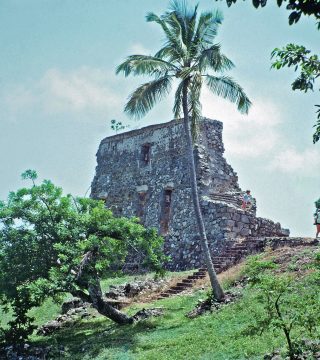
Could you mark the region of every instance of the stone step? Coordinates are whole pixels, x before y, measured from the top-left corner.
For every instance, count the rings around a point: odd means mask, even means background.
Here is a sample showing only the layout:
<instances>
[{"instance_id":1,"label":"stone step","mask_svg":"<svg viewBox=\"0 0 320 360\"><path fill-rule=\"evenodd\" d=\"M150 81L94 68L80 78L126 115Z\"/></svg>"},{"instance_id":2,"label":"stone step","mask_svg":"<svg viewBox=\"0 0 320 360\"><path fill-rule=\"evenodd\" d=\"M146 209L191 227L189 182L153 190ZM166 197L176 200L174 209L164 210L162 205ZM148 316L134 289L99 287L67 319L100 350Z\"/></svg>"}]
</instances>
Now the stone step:
<instances>
[{"instance_id":1,"label":"stone step","mask_svg":"<svg viewBox=\"0 0 320 360\"><path fill-rule=\"evenodd\" d=\"M176 287L177 286L182 286L186 288L187 287L193 287L193 283L182 282L184 281L184 280L181 282L177 283Z\"/></svg>"},{"instance_id":2,"label":"stone step","mask_svg":"<svg viewBox=\"0 0 320 360\"><path fill-rule=\"evenodd\" d=\"M180 290L169 289L168 291L167 289L167 293L170 294L177 294L181 292Z\"/></svg>"},{"instance_id":3,"label":"stone step","mask_svg":"<svg viewBox=\"0 0 320 360\"><path fill-rule=\"evenodd\" d=\"M227 247L226 247L225 251L230 250L246 250L248 247L244 245L233 245L235 246Z\"/></svg>"},{"instance_id":4,"label":"stone step","mask_svg":"<svg viewBox=\"0 0 320 360\"><path fill-rule=\"evenodd\" d=\"M205 277L207 273L205 272L201 272L197 271L199 272L194 272L193 275L196 276L200 276Z\"/></svg>"},{"instance_id":5,"label":"stone step","mask_svg":"<svg viewBox=\"0 0 320 360\"><path fill-rule=\"evenodd\" d=\"M187 287L183 286L179 286L177 285L172 287L168 290L172 290L176 291L181 292L185 290L186 290Z\"/></svg>"},{"instance_id":6,"label":"stone step","mask_svg":"<svg viewBox=\"0 0 320 360\"><path fill-rule=\"evenodd\" d=\"M231 256L226 256L220 255L222 256L218 256L212 257L212 261L216 263L222 262L226 260L233 260L237 257Z\"/></svg>"},{"instance_id":7,"label":"stone step","mask_svg":"<svg viewBox=\"0 0 320 360\"><path fill-rule=\"evenodd\" d=\"M194 280L203 278L203 277L195 275L192 275L188 276L188 279L190 279Z\"/></svg>"},{"instance_id":8,"label":"stone step","mask_svg":"<svg viewBox=\"0 0 320 360\"><path fill-rule=\"evenodd\" d=\"M237 257L245 252L242 251L232 250L226 250L224 254L226 255L224 256L235 256Z\"/></svg>"},{"instance_id":9,"label":"stone step","mask_svg":"<svg viewBox=\"0 0 320 360\"><path fill-rule=\"evenodd\" d=\"M166 298L170 296L171 295L165 292L163 294L162 292L159 296L159 297Z\"/></svg>"},{"instance_id":10,"label":"stone step","mask_svg":"<svg viewBox=\"0 0 320 360\"><path fill-rule=\"evenodd\" d=\"M202 271L207 272L207 268L199 268L198 271Z\"/></svg>"},{"instance_id":11,"label":"stone step","mask_svg":"<svg viewBox=\"0 0 320 360\"><path fill-rule=\"evenodd\" d=\"M190 279L186 278L188 279L184 279L183 278L182 283L192 284L194 281L193 279Z\"/></svg>"}]
</instances>

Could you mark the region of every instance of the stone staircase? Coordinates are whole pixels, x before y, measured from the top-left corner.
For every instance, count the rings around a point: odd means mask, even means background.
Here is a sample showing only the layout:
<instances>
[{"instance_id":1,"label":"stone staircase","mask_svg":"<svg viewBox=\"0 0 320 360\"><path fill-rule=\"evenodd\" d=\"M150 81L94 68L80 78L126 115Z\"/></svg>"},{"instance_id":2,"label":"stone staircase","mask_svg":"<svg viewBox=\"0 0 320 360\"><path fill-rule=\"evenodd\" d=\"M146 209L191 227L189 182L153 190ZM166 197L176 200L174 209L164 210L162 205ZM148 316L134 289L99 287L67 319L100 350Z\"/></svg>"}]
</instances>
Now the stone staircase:
<instances>
[{"instance_id":1,"label":"stone staircase","mask_svg":"<svg viewBox=\"0 0 320 360\"><path fill-rule=\"evenodd\" d=\"M310 246L319 245L319 240L312 238L267 237L263 238L248 238L230 242L228 244L220 254L213 254L212 259L215 270L217 274L221 273L239 262L243 258L248 255L265 251L266 246L274 249L286 246L292 247L299 246ZM190 288L192 288L197 281L206 277L207 273L206 268L201 268L194 271L192 274L181 280L174 285L167 289L158 296L158 300L170 297L171 296L176 295Z\"/></svg>"},{"instance_id":2,"label":"stone staircase","mask_svg":"<svg viewBox=\"0 0 320 360\"><path fill-rule=\"evenodd\" d=\"M209 196L211 200L216 201L223 202L227 204L231 204L235 206L236 207L241 208L242 204L242 200L243 194L241 193L211 193ZM256 212L256 203L255 199L253 199L254 201L253 205L250 210L246 210L255 214Z\"/></svg>"},{"instance_id":3,"label":"stone staircase","mask_svg":"<svg viewBox=\"0 0 320 360\"><path fill-rule=\"evenodd\" d=\"M213 193L211 194L210 195L210 199L217 201L225 202L229 204L231 203L232 204L237 207L241 206L241 200L239 205L239 201L238 197L233 194L223 193Z\"/></svg>"}]
</instances>

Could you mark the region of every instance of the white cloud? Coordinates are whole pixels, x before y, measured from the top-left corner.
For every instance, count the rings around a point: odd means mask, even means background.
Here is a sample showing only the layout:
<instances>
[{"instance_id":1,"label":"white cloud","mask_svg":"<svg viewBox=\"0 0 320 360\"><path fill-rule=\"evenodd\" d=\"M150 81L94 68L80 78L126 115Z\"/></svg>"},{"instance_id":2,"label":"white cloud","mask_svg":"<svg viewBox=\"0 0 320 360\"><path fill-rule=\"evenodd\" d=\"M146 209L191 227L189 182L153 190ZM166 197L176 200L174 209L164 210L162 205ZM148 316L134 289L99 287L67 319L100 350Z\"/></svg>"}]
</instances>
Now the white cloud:
<instances>
[{"instance_id":1,"label":"white cloud","mask_svg":"<svg viewBox=\"0 0 320 360\"><path fill-rule=\"evenodd\" d=\"M202 97L203 110L203 114L208 117L223 121L224 125L224 139L225 147L231 155L239 157L250 157L252 158L270 155L279 143L281 138L278 127L281 122L280 112L276 105L269 100L264 100L256 99L251 108L248 115L243 115L239 113L235 105L223 99L214 96L208 90L204 90Z\"/></svg>"},{"instance_id":2,"label":"white cloud","mask_svg":"<svg viewBox=\"0 0 320 360\"><path fill-rule=\"evenodd\" d=\"M59 107L64 109L69 107L73 110L77 111L89 108L104 108L118 105L118 100L110 88L106 85L108 81L106 74L101 70L85 68L80 69L69 73L64 73L56 69L52 69L46 72L46 73L41 81L41 86L47 99L52 101L50 105L59 108Z\"/></svg>"},{"instance_id":3,"label":"white cloud","mask_svg":"<svg viewBox=\"0 0 320 360\"><path fill-rule=\"evenodd\" d=\"M131 55L133 54L138 55L147 55L151 54L151 53L150 49L147 49L143 44L139 43L134 43L129 47L128 52L128 54Z\"/></svg>"},{"instance_id":4,"label":"white cloud","mask_svg":"<svg viewBox=\"0 0 320 360\"><path fill-rule=\"evenodd\" d=\"M270 163L269 169L275 171L279 171L283 173L295 173L296 175L309 176L314 176L318 177L320 165L320 151L317 147L312 148L308 148L300 152L291 147L279 152Z\"/></svg>"},{"instance_id":5,"label":"white cloud","mask_svg":"<svg viewBox=\"0 0 320 360\"><path fill-rule=\"evenodd\" d=\"M3 99L5 103L11 111L22 111L29 109L36 111L44 111L47 113L72 112L95 111L100 111L113 110L122 106L120 101L124 98L115 88L115 77L114 75L100 69L86 67L82 67L71 71L62 71L58 69L49 69L40 79L23 85L21 84L8 88Z\"/></svg>"},{"instance_id":6,"label":"white cloud","mask_svg":"<svg viewBox=\"0 0 320 360\"><path fill-rule=\"evenodd\" d=\"M5 88L4 94L0 97L5 104L5 108L10 110L14 112L19 112L19 111L29 107L37 102L37 98L35 93L30 87L23 85L18 85L14 86L9 86L6 90Z\"/></svg>"}]
</instances>

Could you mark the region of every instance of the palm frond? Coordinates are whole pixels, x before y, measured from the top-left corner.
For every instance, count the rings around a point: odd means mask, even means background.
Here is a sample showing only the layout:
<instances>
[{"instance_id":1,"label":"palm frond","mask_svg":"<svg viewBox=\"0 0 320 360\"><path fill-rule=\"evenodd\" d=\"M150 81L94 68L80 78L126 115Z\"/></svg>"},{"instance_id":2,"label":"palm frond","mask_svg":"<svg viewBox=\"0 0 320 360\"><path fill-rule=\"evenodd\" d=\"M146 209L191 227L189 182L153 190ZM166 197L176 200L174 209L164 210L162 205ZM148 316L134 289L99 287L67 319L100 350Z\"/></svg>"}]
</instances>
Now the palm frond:
<instances>
[{"instance_id":1,"label":"palm frond","mask_svg":"<svg viewBox=\"0 0 320 360\"><path fill-rule=\"evenodd\" d=\"M175 64L181 60L179 55L177 58L177 53L175 49L174 51L170 45L171 44L167 45L166 45L159 50L158 50L154 56L154 57L162 59L164 59L169 62L173 64Z\"/></svg>"},{"instance_id":2,"label":"palm frond","mask_svg":"<svg viewBox=\"0 0 320 360\"><path fill-rule=\"evenodd\" d=\"M213 76L209 75L206 75L206 83L209 88L215 95L220 96L236 104L239 111L243 113L248 113L249 109L251 105L251 102L240 85L239 85L231 78L226 76L218 77Z\"/></svg>"},{"instance_id":3,"label":"palm frond","mask_svg":"<svg viewBox=\"0 0 320 360\"><path fill-rule=\"evenodd\" d=\"M166 95L168 94L171 88L171 84L172 80L170 76L165 76L158 79L145 83L140 86L131 94L127 103L125 106L125 112L130 116L138 119L144 116L147 112L151 110L154 105L159 101Z\"/></svg>"},{"instance_id":4,"label":"palm frond","mask_svg":"<svg viewBox=\"0 0 320 360\"><path fill-rule=\"evenodd\" d=\"M160 25L165 34L167 41L166 45L171 47L171 51L176 53L176 57L181 59L185 58L186 54L186 49L181 38L181 36L177 36L177 28L175 27L171 27L172 23L168 22L168 18L170 18L171 14L167 13L165 13L161 18L152 12L147 14L146 18L147 22L155 22Z\"/></svg>"},{"instance_id":5,"label":"palm frond","mask_svg":"<svg viewBox=\"0 0 320 360\"><path fill-rule=\"evenodd\" d=\"M194 34L196 24L198 4L193 8L189 7L186 1L177 0L173 0L170 4L170 9L172 10L171 15L175 15L173 17L179 24L181 30L181 34L183 42L188 49L190 47Z\"/></svg>"},{"instance_id":6,"label":"palm frond","mask_svg":"<svg viewBox=\"0 0 320 360\"><path fill-rule=\"evenodd\" d=\"M135 75L162 75L171 71L175 71L176 67L172 64L164 60L157 57L152 56L140 55L131 55L121 64L116 68L116 74L123 72L126 77L132 73Z\"/></svg>"},{"instance_id":7,"label":"palm frond","mask_svg":"<svg viewBox=\"0 0 320 360\"><path fill-rule=\"evenodd\" d=\"M180 54L181 54L183 59L187 59L187 46L185 40L186 32L186 28L185 24L182 20L182 19L177 18L176 14L177 13L173 12L167 16L165 20L172 33L176 40L179 44Z\"/></svg>"},{"instance_id":8,"label":"palm frond","mask_svg":"<svg viewBox=\"0 0 320 360\"><path fill-rule=\"evenodd\" d=\"M205 12L200 15L196 32L193 40L194 44L211 45L217 34L218 28L221 23L222 23L223 17L222 13L218 9L214 12Z\"/></svg>"},{"instance_id":9,"label":"palm frond","mask_svg":"<svg viewBox=\"0 0 320 360\"><path fill-rule=\"evenodd\" d=\"M181 78L184 80L191 77L192 73L196 70L196 67L192 67L194 66L190 67L183 67L176 73L176 77Z\"/></svg>"},{"instance_id":10,"label":"palm frond","mask_svg":"<svg viewBox=\"0 0 320 360\"><path fill-rule=\"evenodd\" d=\"M232 69L234 66L233 62L223 54L221 54L220 50L220 46L219 44L215 44L210 47L209 48L202 51L197 60L198 62L199 69L203 72L204 72L209 68L217 72L221 72Z\"/></svg>"},{"instance_id":11,"label":"palm frond","mask_svg":"<svg viewBox=\"0 0 320 360\"><path fill-rule=\"evenodd\" d=\"M182 113L182 107L183 89L183 82L182 80L179 84L175 93L175 97L173 111L175 119L176 118L180 118Z\"/></svg>"}]
</instances>

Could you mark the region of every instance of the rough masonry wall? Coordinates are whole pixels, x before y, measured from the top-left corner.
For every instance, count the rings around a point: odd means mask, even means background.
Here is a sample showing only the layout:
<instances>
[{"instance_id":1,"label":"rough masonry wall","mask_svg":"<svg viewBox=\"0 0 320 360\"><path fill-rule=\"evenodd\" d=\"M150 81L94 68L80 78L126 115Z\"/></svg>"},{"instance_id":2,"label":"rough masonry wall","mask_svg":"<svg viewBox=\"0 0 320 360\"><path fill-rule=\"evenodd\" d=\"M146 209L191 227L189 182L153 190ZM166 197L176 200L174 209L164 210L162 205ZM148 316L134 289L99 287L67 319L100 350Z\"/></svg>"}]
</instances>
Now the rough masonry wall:
<instances>
[{"instance_id":1,"label":"rough masonry wall","mask_svg":"<svg viewBox=\"0 0 320 360\"><path fill-rule=\"evenodd\" d=\"M91 197L105 200L107 207L111 208L116 215L129 217L138 216L146 227L156 227L165 238L165 251L171 258L168 268L178 270L193 268L203 265L203 260L198 236L191 195L185 137L182 122L178 120L163 124L155 125L106 138L101 142L97 155L97 163L96 174L92 183ZM204 119L199 126L199 136L195 154L199 192L202 198L202 209L210 246L215 252L223 249L227 241L232 241L235 237L248 236L277 236L281 231L281 226L271 221L255 217L255 208L250 212L244 212L239 206L239 197L241 193L238 183L237 175L223 157L222 123L216 120Z\"/></svg>"}]
</instances>

